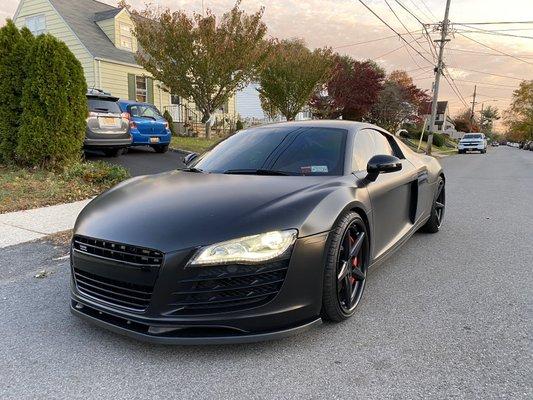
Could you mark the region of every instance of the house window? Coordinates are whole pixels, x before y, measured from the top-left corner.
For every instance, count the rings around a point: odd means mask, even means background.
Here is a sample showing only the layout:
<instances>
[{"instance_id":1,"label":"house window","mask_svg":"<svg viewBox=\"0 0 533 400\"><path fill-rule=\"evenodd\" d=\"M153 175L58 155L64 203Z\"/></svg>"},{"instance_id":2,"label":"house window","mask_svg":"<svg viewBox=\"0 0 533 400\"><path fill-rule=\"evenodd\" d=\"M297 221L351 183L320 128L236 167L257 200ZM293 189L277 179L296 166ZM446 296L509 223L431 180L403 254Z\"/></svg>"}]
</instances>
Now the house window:
<instances>
[{"instance_id":1,"label":"house window","mask_svg":"<svg viewBox=\"0 0 533 400\"><path fill-rule=\"evenodd\" d=\"M37 36L46 32L46 22L45 15L43 14L33 16L25 18L25 24L27 28L31 31L33 35Z\"/></svg>"},{"instance_id":2,"label":"house window","mask_svg":"<svg viewBox=\"0 0 533 400\"><path fill-rule=\"evenodd\" d=\"M135 93L136 101L141 102L146 102L147 100L147 78L143 76L136 76L135 79Z\"/></svg>"},{"instance_id":3,"label":"house window","mask_svg":"<svg viewBox=\"0 0 533 400\"><path fill-rule=\"evenodd\" d=\"M126 49L132 50L133 48L132 30L132 26L128 24L123 23L119 23L119 46Z\"/></svg>"},{"instance_id":4,"label":"house window","mask_svg":"<svg viewBox=\"0 0 533 400\"><path fill-rule=\"evenodd\" d=\"M179 95L171 94L171 104L175 105L179 105L180 103L180 99Z\"/></svg>"}]
</instances>

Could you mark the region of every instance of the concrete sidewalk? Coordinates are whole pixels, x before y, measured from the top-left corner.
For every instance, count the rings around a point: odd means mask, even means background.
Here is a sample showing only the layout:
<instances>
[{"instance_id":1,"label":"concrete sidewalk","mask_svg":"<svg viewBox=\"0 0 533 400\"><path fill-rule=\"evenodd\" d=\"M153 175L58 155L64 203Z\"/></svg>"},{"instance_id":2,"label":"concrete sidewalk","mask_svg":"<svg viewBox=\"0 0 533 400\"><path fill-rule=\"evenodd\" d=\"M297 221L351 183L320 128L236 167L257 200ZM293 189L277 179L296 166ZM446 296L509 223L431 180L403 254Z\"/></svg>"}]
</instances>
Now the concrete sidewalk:
<instances>
[{"instance_id":1,"label":"concrete sidewalk","mask_svg":"<svg viewBox=\"0 0 533 400\"><path fill-rule=\"evenodd\" d=\"M0 248L2 248L38 239L48 235L73 228L76 218L80 212L91 199L76 202L63 204L28 210L0 214Z\"/></svg>"}]
</instances>

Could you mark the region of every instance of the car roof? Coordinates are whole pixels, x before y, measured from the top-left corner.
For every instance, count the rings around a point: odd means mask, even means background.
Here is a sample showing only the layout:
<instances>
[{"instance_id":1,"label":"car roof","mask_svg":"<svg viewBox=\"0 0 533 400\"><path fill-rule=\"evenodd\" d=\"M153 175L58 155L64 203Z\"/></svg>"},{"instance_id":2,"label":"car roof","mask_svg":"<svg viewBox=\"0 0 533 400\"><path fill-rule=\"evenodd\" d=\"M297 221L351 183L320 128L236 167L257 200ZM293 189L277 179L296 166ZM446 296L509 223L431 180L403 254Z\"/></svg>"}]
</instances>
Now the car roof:
<instances>
[{"instance_id":1,"label":"car roof","mask_svg":"<svg viewBox=\"0 0 533 400\"><path fill-rule=\"evenodd\" d=\"M118 100L120 104L129 105L143 105L155 107L155 105L150 103L145 102L141 102L133 100L128 100L120 99Z\"/></svg>"},{"instance_id":2,"label":"car roof","mask_svg":"<svg viewBox=\"0 0 533 400\"><path fill-rule=\"evenodd\" d=\"M91 88L87 90L86 95L87 98L92 98L106 100L115 101L115 102L119 100L120 99L114 96L113 96L109 93L99 89Z\"/></svg>"},{"instance_id":3,"label":"car roof","mask_svg":"<svg viewBox=\"0 0 533 400\"><path fill-rule=\"evenodd\" d=\"M263 125L253 126L247 129L257 128L280 127L288 126L299 127L315 127L332 128L343 129L354 132L358 131L365 128L375 129L387 132L386 130L375 125L367 123L355 121L341 120L305 120L303 121L295 121L281 122Z\"/></svg>"}]
</instances>

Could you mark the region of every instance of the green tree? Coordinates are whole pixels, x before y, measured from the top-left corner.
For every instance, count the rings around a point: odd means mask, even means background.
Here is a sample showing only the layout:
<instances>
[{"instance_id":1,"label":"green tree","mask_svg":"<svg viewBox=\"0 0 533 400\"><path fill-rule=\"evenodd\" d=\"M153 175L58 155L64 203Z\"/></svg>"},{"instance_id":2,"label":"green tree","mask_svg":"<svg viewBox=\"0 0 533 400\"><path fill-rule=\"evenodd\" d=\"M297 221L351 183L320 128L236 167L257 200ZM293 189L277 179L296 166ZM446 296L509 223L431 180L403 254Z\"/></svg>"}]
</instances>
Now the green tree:
<instances>
[{"instance_id":1,"label":"green tree","mask_svg":"<svg viewBox=\"0 0 533 400\"><path fill-rule=\"evenodd\" d=\"M489 105L481 111L480 122L481 131L487 134L492 134L494 121L500 119L500 116L498 108Z\"/></svg>"},{"instance_id":2,"label":"green tree","mask_svg":"<svg viewBox=\"0 0 533 400\"><path fill-rule=\"evenodd\" d=\"M424 105L429 101L429 97L425 91L415 86L412 79L405 71L395 70L387 78L375 104L372 108L369 120L380 126L394 133L404 122L411 121L417 121Z\"/></svg>"},{"instance_id":3,"label":"green tree","mask_svg":"<svg viewBox=\"0 0 533 400\"><path fill-rule=\"evenodd\" d=\"M288 120L293 120L296 116L310 100L314 92L328 80L333 64L333 58L330 49L316 49L312 51L307 48L302 40L292 39L294 40L283 40L273 45L270 55L265 67L260 73L259 78L260 87L257 89L263 98L262 104L268 105L268 109L264 110L267 115L272 115L271 110L276 110Z\"/></svg>"},{"instance_id":4,"label":"green tree","mask_svg":"<svg viewBox=\"0 0 533 400\"><path fill-rule=\"evenodd\" d=\"M85 134L87 111L86 95L87 87L81 64L64 43L48 34L37 37L29 50L28 59L32 61L28 66L28 75L23 87L22 104L23 109L16 152L17 158L22 164L47 168L59 168L78 158L82 147Z\"/></svg>"},{"instance_id":5,"label":"green tree","mask_svg":"<svg viewBox=\"0 0 533 400\"><path fill-rule=\"evenodd\" d=\"M510 140L518 141L533 140L533 80L521 82L518 89L514 91L512 101L510 107L505 113L505 123L508 129L508 136Z\"/></svg>"},{"instance_id":6,"label":"green tree","mask_svg":"<svg viewBox=\"0 0 533 400\"><path fill-rule=\"evenodd\" d=\"M253 14L247 14L239 8L239 1L231 10L218 18L208 10L205 15L194 13L191 17L180 11L173 12L169 9L164 9L147 6L144 11L139 12L132 10L135 27L134 32L142 51L137 51L137 60L154 78L163 82L170 92L193 101L202 113L202 122L206 124L206 136L210 138L210 126L208 122L213 112L222 106L235 92L248 84L262 66L266 58L268 46L264 40L267 29L262 21L263 9Z\"/></svg>"},{"instance_id":7,"label":"green tree","mask_svg":"<svg viewBox=\"0 0 533 400\"><path fill-rule=\"evenodd\" d=\"M26 27L20 31L10 19L4 27L0 28L0 161L6 163L10 163L14 162L17 141L22 108L21 104L23 83L26 77L27 66L26 55L34 39L30 31Z\"/></svg>"}]
</instances>

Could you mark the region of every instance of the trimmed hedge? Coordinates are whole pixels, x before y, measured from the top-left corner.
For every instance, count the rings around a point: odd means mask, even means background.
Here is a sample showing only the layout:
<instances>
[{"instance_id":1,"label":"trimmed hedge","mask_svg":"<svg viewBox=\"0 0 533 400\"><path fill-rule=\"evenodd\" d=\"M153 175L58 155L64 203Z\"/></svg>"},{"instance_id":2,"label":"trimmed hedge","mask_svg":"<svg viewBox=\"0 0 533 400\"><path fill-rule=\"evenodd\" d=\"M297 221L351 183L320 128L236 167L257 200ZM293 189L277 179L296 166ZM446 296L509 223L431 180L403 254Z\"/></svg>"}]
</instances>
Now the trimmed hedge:
<instances>
[{"instance_id":1,"label":"trimmed hedge","mask_svg":"<svg viewBox=\"0 0 533 400\"><path fill-rule=\"evenodd\" d=\"M83 143L86 126L87 109L86 96L87 87L81 64L64 43L58 40L51 35L47 34L37 37L28 54L28 58L31 62L28 67L28 75L24 85L21 105L23 109L16 152L17 159L23 164L33 166L38 166L50 169L63 166L79 158Z\"/></svg>"},{"instance_id":2,"label":"trimmed hedge","mask_svg":"<svg viewBox=\"0 0 533 400\"><path fill-rule=\"evenodd\" d=\"M177 136L177 132L175 131L175 127L173 123L173 119L171 115L168 110L165 110L163 114L163 116L166 120L168 122L170 131L172 136Z\"/></svg>"}]
</instances>

